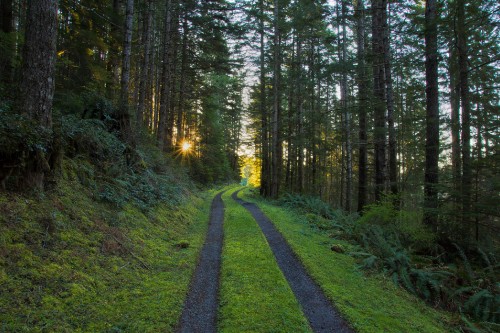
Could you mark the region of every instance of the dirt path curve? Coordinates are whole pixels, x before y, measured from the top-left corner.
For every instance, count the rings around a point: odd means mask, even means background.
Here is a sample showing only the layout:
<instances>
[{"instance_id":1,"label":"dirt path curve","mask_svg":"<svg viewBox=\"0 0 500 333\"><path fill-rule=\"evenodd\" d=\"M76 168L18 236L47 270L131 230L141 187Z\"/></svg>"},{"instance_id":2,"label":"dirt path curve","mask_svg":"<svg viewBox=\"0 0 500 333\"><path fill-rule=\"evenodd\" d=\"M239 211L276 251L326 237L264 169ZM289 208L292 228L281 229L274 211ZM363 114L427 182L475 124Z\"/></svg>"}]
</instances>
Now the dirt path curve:
<instances>
[{"instance_id":1,"label":"dirt path curve","mask_svg":"<svg viewBox=\"0 0 500 333\"><path fill-rule=\"evenodd\" d=\"M221 198L222 192L215 196L212 202L209 226L205 242L202 249L199 261L190 284L190 289L186 299L178 327L178 332L192 332L215 333L217 330L216 320L218 307L218 294L223 238L224 205Z\"/></svg>"},{"instance_id":2,"label":"dirt path curve","mask_svg":"<svg viewBox=\"0 0 500 333\"><path fill-rule=\"evenodd\" d=\"M255 204L247 202L237 197L238 190L232 194L232 198L248 210L257 222L266 238L270 246L279 266L287 280L314 332L322 332L350 333L354 332L348 325L346 321L342 319L338 312L326 297L317 284L313 281L284 238L269 219Z\"/></svg>"}]
</instances>

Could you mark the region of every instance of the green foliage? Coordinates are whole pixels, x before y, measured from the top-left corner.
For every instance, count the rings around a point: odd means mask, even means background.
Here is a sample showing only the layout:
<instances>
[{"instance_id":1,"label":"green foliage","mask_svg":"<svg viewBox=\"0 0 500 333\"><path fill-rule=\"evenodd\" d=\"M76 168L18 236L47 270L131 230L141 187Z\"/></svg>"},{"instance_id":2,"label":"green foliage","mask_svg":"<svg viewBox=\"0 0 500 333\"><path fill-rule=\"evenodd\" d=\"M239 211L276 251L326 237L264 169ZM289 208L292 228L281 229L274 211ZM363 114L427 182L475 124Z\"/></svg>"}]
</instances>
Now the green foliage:
<instances>
[{"instance_id":1,"label":"green foliage","mask_svg":"<svg viewBox=\"0 0 500 333\"><path fill-rule=\"evenodd\" d=\"M363 215L356 221L352 215L337 213L324 203L316 199L309 199L302 196L286 194L280 201L285 207L299 209L308 225L321 232L327 232L330 237L342 240L349 240L352 244L350 254L359 260L359 267L374 272L384 272L393 282L429 303L451 309L457 309L466 316L480 323L473 324L476 330L488 330L489 325L497 325L500 294L498 281L499 267L493 253L487 253L479 249L473 254L475 259L472 263L463 249L455 245L456 252L449 250L448 254L443 253L433 258L422 254L442 251L436 244L436 238L422 223L422 214L417 211L398 209L394 206L395 198L387 197L379 203L367 206ZM468 327L467 321L463 320L462 324Z\"/></svg>"},{"instance_id":2,"label":"green foliage","mask_svg":"<svg viewBox=\"0 0 500 333\"><path fill-rule=\"evenodd\" d=\"M82 177L98 186L102 185L98 169L86 160L65 160L63 168L64 176L54 188L40 197L0 192L0 288L2 292L0 299L0 320L2 329L9 332L67 332L71 331L94 332L136 332L173 331L180 314L198 252L203 243L210 200L191 195L188 200L179 200L174 210L161 202L144 212L132 201L118 208L97 200L93 188L82 184ZM185 184L178 183L179 189L185 189Z\"/></svg>"},{"instance_id":3,"label":"green foliage","mask_svg":"<svg viewBox=\"0 0 500 333\"><path fill-rule=\"evenodd\" d=\"M379 203L366 206L363 214L358 221L359 228L357 229L361 232L366 229L370 229L374 225L386 230L391 233L395 233L402 244L402 246L407 247L411 251L415 251L419 252L431 248L435 242L435 236L428 227L423 224L423 217L420 211L397 209L394 204L394 198L390 197L386 197Z\"/></svg>"}]
</instances>

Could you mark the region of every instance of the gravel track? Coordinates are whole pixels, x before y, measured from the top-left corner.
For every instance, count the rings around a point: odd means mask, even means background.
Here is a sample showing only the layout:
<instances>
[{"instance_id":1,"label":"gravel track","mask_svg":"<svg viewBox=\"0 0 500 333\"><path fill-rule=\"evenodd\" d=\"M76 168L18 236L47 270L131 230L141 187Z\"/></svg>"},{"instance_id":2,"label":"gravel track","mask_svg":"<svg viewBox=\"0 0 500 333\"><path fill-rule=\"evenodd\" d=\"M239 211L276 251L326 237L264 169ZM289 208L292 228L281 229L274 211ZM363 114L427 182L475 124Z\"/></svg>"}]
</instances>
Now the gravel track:
<instances>
[{"instance_id":1,"label":"gravel track","mask_svg":"<svg viewBox=\"0 0 500 333\"><path fill-rule=\"evenodd\" d=\"M350 333L354 332L328 299L320 288L313 280L288 244L284 238L269 219L255 204L247 202L237 197L238 191L232 193L232 198L248 210L252 215L260 227L268 242L279 266L301 306L304 313L308 320L313 331L319 333L333 332L344 333Z\"/></svg>"},{"instance_id":2,"label":"gravel track","mask_svg":"<svg viewBox=\"0 0 500 333\"><path fill-rule=\"evenodd\" d=\"M214 197L211 207L210 220L206 239L201 252L198 264L196 268L190 284L190 289L186 299L181 317L178 326L177 332L187 333L191 332L214 333L218 330L216 325L218 305L218 295L223 238L224 205L221 198L222 192Z\"/></svg>"}]
</instances>

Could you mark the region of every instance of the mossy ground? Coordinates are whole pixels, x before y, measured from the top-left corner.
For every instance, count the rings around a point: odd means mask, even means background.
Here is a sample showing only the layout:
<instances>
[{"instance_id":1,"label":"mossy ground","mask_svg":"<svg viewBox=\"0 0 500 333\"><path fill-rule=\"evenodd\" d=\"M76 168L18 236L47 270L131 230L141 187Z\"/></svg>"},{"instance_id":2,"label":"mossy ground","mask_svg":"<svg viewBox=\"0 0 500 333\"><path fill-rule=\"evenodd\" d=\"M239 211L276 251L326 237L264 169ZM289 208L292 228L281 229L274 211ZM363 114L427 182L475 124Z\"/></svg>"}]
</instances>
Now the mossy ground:
<instances>
[{"instance_id":1,"label":"mossy ground","mask_svg":"<svg viewBox=\"0 0 500 333\"><path fill-rule=\"evenodd\" d=\"M230 197L234 189L227 191L223 196L225 209L223 259L222 264L220 297L219 332L311 332L307 321L285 278L279 268L263 234L253 218L247 211Z\"/></svg>"},{"instance_id":2,"label":"mossy ground","mask_svg":"<svg viewBox=\"0 0 500 333\"><path fill-rule=\"evenodd\" d=\"M81 183L70 164L64 168L64 174L53 189L37 196L0 192L0 331L11 332L172 332L180 315L188 286L206 232L210 202L209 194L190 195L189 200L173 207L166 203L161 203L144 211L131 203L118 208L95 198L94 192Z\"/></svg>"},{"instance_id":3,"label":"mossy ground","mask_svg":"<svg viewBox=\"0 0 500 333\"><path fill-rule=\"evenodd\" d=\"M327 234L309 226L306 217L273 205L266 201L258 199L244 191L239 195L246 200L255 202L272 221L287 240L308 271L356 331L361 333L390 332L398 333L403 332L420 332L424 333L439 332L446 332L451 330L446 326L450 319L445 313L433 309L380 275L374 275L368 276L358 269L355 259L347 254L337 253L331 250L332 240ZM335 240L335 243L340 244L347 250L351 247L350 243Z\"/></svg>"}]
</instances>

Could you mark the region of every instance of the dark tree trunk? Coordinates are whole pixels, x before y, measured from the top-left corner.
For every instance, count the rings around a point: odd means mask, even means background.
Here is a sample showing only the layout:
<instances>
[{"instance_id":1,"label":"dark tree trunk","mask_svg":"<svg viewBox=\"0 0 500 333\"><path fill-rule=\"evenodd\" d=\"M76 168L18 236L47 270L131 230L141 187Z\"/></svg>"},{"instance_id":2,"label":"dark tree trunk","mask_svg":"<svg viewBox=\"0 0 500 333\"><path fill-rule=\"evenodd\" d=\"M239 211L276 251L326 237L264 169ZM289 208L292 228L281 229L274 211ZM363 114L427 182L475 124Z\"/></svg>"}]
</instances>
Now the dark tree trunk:
<instances>
[{"instance_id":1,"label":"dark tree trunk","mask_svg":"<svg viewBox=\"0 0 500 333\"><path fill-rule=\"evenodd\" d=\"M273 87L273 102L272 125L272 136L271 171L271 191L270 196L274 198L278 197L281 179L281 170L282 156L281 137L280 124L281 120L280 91L280 80L281 54L280 49L279 4L279 0L274 0L274 41L273 46L274 50Z\"/></svg>"},{"instance_id":2,"label":"dark tree trunk","mask_svg":"<svg viewBox=\"0 0 500 333\"><path fill-rule=\"evenodd\" d=\"M269 146L269 130L267 109L266 100L266 88L265 65L265 48L264 39L265 35L264 18L264 1L260 0L259 4L260 8L260 15L261 15L259 24L260 44L260 104L261 126L262 155L261 180L260 194L266 197L270 195L270 169Z\"/></svg>"},{"instance_id":3,"label":"dark tree trunk","mask_svg":"<svg viewBox=\"0 0 500 333\"><path fill-rule=\"evenodd\" d=\"M297 185L297 192L301 194L304 190L304 147L305 140L304 135L304 123L303 125L304 112L303 108L304 104L302 84L303 77L302 74L302 41L301 36L299 33L297 44L297 67L298 73L297 96L297 102L298 112L297 116L298 128L298 146Z\"/></svg>"},{"instance_id":4,"label":"dark tree trunk","mask_svg":"<svg viewBox=\"0 0 500 333\"><path fill-rule=\"evenodd\" d=\"M387 111L388 133L389 177L389 186L392 194L397 194L398 192L397 172L396 135L394 121L394 98L393 93L392 70L391 56L390 37L390 28L388 22L387 10L384 10L384 65L385 73L386 95Z\"/></svg>"},{"instance_id":5,"label":"dark tree trunk","mask_svg":"<svg viewBox=\"0 0 500 333\"><path fill-rule=\"evenodd\" d=\"M154 12L153 4L153 0L148 0L145 15L145 20L143 32L143 46L144 48L140 71L139 92L137 114L137 121L139 125L145 124L149 124L150 115L149 117L150 110L146 110L148 95L148 88L150 88L148 84L151 74L151 67L150 65L152 53L153 16Z\"/></svg>"},{"instance_id":6,"label":"dark tree trunk","mask_svg":"<svg viewBox=\"0 0 500 333\"><path fill-rule=\"evenodd\" d=\"M346 7L345 0L342 0L341 5L341 18L342 32L338 34L339 54L340 61L342 68L340 84L340 102L343 113L344 129L344 136L345 134L344 144L345 166L345 204L344 209L349 212L351 211L352 201L352 155L351 132L350 125L351 127L351 116L348 107L347 100L348 96L347 67L347 48L346 25Z\"/></svg>"},{"instance_id":7,"label":"dark tree trunk","mask_svg":"<svg viewBox=\"0 0 500 333\"><path fill-rule=\"evenodd\" d=\"M0 56L0 84L7 86L12 83L12 75L13 69L12 62L15 52L15 43L14 38L10 35L13 31L13 5L12 0L0 0L0 30L2 33L0 36L0 42L3 46L4 52ZM5 93L9 96L7 89L5 89Z\"/></svg>"},{"instance_id":8,"label":"dark tree trunk","mask_svg":"<svg viewBox=\"0 0 500 333\"><path fill-rule=\"evenodd\" d=\"M361 212L367 201L367 118L367 105L366 101L368 93L368 88L366 82L367 78L365 66L365 16L363 0L358 0L355 14L356 16L356 28L357 48L358 70L357 78L358 84L358 94L359 106L358 110L359 114L359 150L358 181L358 212Z\"/></svg>"},{"instance_id":9,"label":"dark tree trunk","mask_svg":"<svg viewBox=\"0 0 500 333\"><path fill-rule=\"evenodd\" d=\"M183 27L182 47L181 64L180 82L179 101L178 105L176 125L177 131L177 136L176 141L180 144L184 138L183 121L185 110L186 83L186 79L188 64L188 24L187 13L184 13L182 28Z\"/></svg>"},{"instance_id":10,"label":"dark tree trunk","mask_svg":"<svg viewBox=\"0 0 500 333\"><path fill-rule=\"evenodd\" d=\"M465 17L465 0L457 0L457 24L458 46L459 67L460 75L460 91L462 110L462 131L461 135L462 147L462 197L463 223L467 225L470 221L471 203L472 170L471 159L471 148L470 139L471 135L470 130L471 130L469 93L468 72L467 35Z\"/></svg>"},{"instance_id":11,"label":"dark tree trunk","mask_svg":"<svg viewBox=\"0 0 500 333\"><path fill-rule=\"evenodd\" d=\"M384 55L385 51L384 44L384 18L387 5L387 0L372 0L372 43L373 65L374 93L374 133L375 167L375 200L380 200L385 189L386 157L386 113L385 90Z\"/></svg>"},{"instance_id":12,"label":"dark tree trunk","mask_svg":"<svg viewBox=\"0 0 500 333\"><path fill-rule=\"evenodd\" d=\"M424 218L425 223L431 227L436 232L438 228L438 191L437 189L438 181L439 137L439 112L438 89L438 68L437 25L436 0L426 0L425 19L425 48L426 88L426 137L425 154L426 158L425 167L424 200L425 211Z\"/></svg>"},{"instance_id":13,"label":"dark tree trunk","mask_svg":"<svg viewBox=\"0 0 500 333\"><path fill-rule=\"evenodd\" d=\"M460 202L457 200L461 187L461 158L460 135L460 107L459 84L458 56L454 41L452 41L450 47L449 63L450 91L451 124L451 134L452 156L453 189L454 191L455 203Z\"/></svg>"},{"instance_id":14,"label":"dark tree trunk","mask_svg":"<svg viewBox=\"0 0 500 333\"><path fill-rule=\"evenodd\" d=\"M134 10L134 0L127 0L126 7L126 12L124 28L123 54L122 65L122 73L120 83L121 88L120 93L120 112L119 117L122 137L133 144L133 135L131 127L131 120L129 106L129 91L130 73L131 59L132 37L132 30Z\"/></svg>"},{"instance_id":15,"label":"dark tree trunk","mask_svg":"<svg viewBox=\"0 0 500 333\"><path fill-rule=\"evenodd\" d=\"M28 2L28 7L21 73L20 89L17 104L18 111L33 120L40 129L42 133L46 133L45 142L40 144L45 148L39 148L34 152L28 152L27 164L25 168L25 178L27 185L42 188L45 174L50 170L47 153L51 149L52 113L52 107L55 84L55 73L58 1L54 0L33 0Z\"/></svg>"},{"instance_id":16,"label":"dark tree trunk","mask_svg":"<svg viewBox=\"0 0 500 333\"><path fill-rule=\"evenodd\" d=\"M162 70L160 82L161 88L160 97L159 120L157 136L158 138L158 144L159 148L165 151L170 150L170 146L168 143L171 133L169 133L168 122L169 117L168 113L170 108L171 92L171 79L172 73L171 73L172 35L172 0L166 0L165 18L165 22L163 31L164 43L162 58L163 56Z\"/></svg>"}]
</instances>

